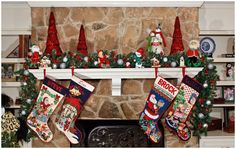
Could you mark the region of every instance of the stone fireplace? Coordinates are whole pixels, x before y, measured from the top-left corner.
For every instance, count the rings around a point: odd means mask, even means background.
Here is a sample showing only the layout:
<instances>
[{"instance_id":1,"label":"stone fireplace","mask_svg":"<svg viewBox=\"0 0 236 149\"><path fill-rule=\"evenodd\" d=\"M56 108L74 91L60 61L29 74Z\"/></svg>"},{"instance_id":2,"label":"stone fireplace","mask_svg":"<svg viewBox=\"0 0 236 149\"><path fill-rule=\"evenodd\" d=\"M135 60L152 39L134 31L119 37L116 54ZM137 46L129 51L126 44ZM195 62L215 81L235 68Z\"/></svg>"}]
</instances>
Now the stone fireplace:
<instances>
[{"instance_id":1,"label":"stone fireplace","mask_svg":"<svg viewBox=\"0 0 236 149\"><path fill-rule=\"evenodd\" d=\"M80 8L74 7L72 8L55 8L55 15L57 26L58 35L61 47L63 51L69 49L75 52L78 40L80 25L84 24L87 40L88 52L92 53L100 49L105 49L114 50L118 53L128 53L142 47L146 47L147 28L154 29L158 23L162 23L162 30L167 43L165 54L168 55L171 44L175 18L178 15L180 19L183 41L186 50L188 43L191 39L198 39L199 30L198 23L198 8L112 8ZM131 79L127 80L122 80L121 92L121 96L112 96L111 85L111 80L86 80L97 88L86 104L77 122L79 126L87 123L99 123L94 127L109 127L112 134L120 129L110 129L115 123L119 124L115 127L125 127L121 129L127 130L127 125L132 125L132 129L136 129L139 114L143 109L151 87L155 79ZM40 8L34 7L32 10L32 42L39 45L41 49L45 49L50 8ZM55 127L54 123L56 114L60 108L59 106L49 120L49 126L52 130L54 134L53 140L48 143L43 143L37 137L33 141L32 147L73 147L62 133ZM187 143L182 143L164 127L164 140L160 146L171 147L198 147L198 138L194 137ZM156 146L147 141L139 146ZM59 80L59 83L68 86L69 81ZM89 138L80 146L89 146L86 142ZM136 141L135 139L131 139L131 144ZM169 80L174 84L177 80ZM85 135L89 136L90 131ZM90 128L84 132L92 129ZM134 135L140 135L138 133Z\"/></svg>"}]
</instances>

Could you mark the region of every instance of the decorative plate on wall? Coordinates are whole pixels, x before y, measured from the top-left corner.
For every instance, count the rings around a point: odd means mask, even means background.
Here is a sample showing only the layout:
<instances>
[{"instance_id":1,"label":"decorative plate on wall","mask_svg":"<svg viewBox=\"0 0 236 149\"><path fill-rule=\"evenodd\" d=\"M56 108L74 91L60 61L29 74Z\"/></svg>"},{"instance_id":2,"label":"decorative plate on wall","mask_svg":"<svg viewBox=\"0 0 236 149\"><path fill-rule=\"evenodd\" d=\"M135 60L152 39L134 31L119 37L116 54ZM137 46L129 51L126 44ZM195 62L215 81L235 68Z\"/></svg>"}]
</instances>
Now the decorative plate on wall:
<instances>
[{"instance_id":1,"label":"decorative plate on wall","mask_svg":"<svg viewBox=\"0 0 236 149\"><path fill-rule=\"evenodd\" d=\"M205 37L201 39L200 44L200 48L201 52L206 53L204 54L208 54L208 56L212 56L212 55L215 50L216 46L215 42L212 38L208 37Z\"/></svg>"}]
</instances>

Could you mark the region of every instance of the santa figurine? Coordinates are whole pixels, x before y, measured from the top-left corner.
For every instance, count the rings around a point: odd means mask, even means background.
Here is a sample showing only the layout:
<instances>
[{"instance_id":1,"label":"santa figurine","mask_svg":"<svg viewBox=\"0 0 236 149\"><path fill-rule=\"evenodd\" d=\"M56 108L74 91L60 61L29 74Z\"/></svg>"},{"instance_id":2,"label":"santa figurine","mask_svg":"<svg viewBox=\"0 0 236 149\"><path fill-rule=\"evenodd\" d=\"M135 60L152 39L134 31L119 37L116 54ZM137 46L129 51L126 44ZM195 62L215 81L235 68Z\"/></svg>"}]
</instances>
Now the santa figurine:
<instances>
[{"instance_id":1,"label":"santa figurine","mask_svg":"<svg viewBox=\"0 0 236 149\"><path fill-rule=\"evenodd\" d=\"M29 58L30 57L33 64L38 63L39 63L40 57L42 55L42 51L41 53L39 46L35 45L34 45L30 48L31 50L32 51L28 53Z\"/></svg>"},{"instance_id":2,"label":"santa figurine","mask_svg":"<svg viewBox=\"0 0 236 149\"><path fill-rule=\"evenodd\" d=\"M151 51L156 54L159 54L164 55L163 46L166 47L166 43L160 27L160 24L159 24L156 30L151 32L150 35L152 37L151 40Z\"/></svg>"},{"instance_id":3,"label":"santa figurine","mask_svg":"<svg viewBox=\"0 0 236 149\"><path fill-rule=\"evenodd\" d=\"M143 67L142 64L142 58L144 54L144 49L143 48L139 48L135 53L134 58L135 64L135 68L142 68Z\"/></svg>"},{"instance_id":4,"label":"santa figurine","mask_svg":"<svg viewBox=\"0 0 236 149\"><path fill-rule=\"evenodd\" d=\"M197 40L191 40L189 43L189 48L186 53L188 57L190 65L192 66L195 62L196 64L199 58L199 49L198 51L199 47L199 41Z\"/></svg>"},{"instance_id":5,"label":"santa figurine","mask_svg":"<svg viewBox=\"0 0 236 149\"><path fill-rule=\"evenodd\" d=\"M99 50L98 53L98 59L99 67L102 68L109 67L110 65L110 63L108 59L107 58L107 57L102 50Z\"/></svg>"}]
</instances>

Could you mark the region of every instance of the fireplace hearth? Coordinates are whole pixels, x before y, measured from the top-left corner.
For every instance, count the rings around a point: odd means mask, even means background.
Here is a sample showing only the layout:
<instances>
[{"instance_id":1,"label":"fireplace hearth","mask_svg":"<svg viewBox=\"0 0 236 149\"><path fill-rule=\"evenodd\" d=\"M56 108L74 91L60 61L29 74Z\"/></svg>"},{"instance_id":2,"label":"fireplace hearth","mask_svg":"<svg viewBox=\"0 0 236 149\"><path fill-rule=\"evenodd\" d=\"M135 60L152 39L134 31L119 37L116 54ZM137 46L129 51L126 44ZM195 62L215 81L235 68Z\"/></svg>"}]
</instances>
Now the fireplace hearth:
<instances>
[{"instance_id":1,"label":"fireplace hearth","mask_svg":"<svg viewBox=\"0 0 236 149\"><path fill-rule=\"evenodd\" d=\"M138 120L77 120L75 124L81 131L83 133L83 137L80 143L80 144L75 145L71 144L71 147L164 147L164 141L163 137L162 140L158 143L154 143L150 141L140 128L139 123L138 125ZM163 135L164 133L164 129L161 123L158 123L158 125Z\"/></svg>"}]
</instances>

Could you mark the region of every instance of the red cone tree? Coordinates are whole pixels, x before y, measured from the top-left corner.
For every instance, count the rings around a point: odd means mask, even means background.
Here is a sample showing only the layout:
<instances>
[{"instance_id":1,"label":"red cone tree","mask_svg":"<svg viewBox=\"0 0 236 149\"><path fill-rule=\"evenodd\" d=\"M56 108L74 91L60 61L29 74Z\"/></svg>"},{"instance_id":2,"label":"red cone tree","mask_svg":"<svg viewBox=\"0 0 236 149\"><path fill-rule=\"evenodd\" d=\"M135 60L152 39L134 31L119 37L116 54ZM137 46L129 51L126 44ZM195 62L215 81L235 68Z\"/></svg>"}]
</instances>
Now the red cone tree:
<instances>
[{"instance_id":1,"label":"red cone tree","mask_svg":"<svg viewBox=\"0 0 236 149\"><path fill-rule=\"evenodd\" d=\"M77 47L77 51L82 54L86 56L88 55L87 47L86 42L86 40L84 28L82 24L80 30L79 41Z\"/></svg>"},{"instance_id":2,"label":"red cone tree","mask_svg":"<svg viewBox=\"0 0 236 149\"><path fill-rule=\"evenodd\" d=\"M59 56L62 54L61 48L60 47L58 38L57 33L56 25L55 24L55 19L54 14L52 11L50 14L49 20L48 35L46 44L46 48L44 52L44 54L49 55L50 55L52 54L52 50L55 49L56 51L56 55Z\"/></svg>"},{"instance_id":3,"label":"red cone tree","mask_svg":"<svg viewBox=\"0 0 236 149\"><path fill-rule=\"evenodd\" d=\"M175 27L173 35L173 39L172 43L171 50L170 54L173 54L177 52L181 52L184 51L184 48L182 40L182 35L180 27L180 23L178 15L175 20L175 24L174 27Z\"/></svg>"}]
</instances>

